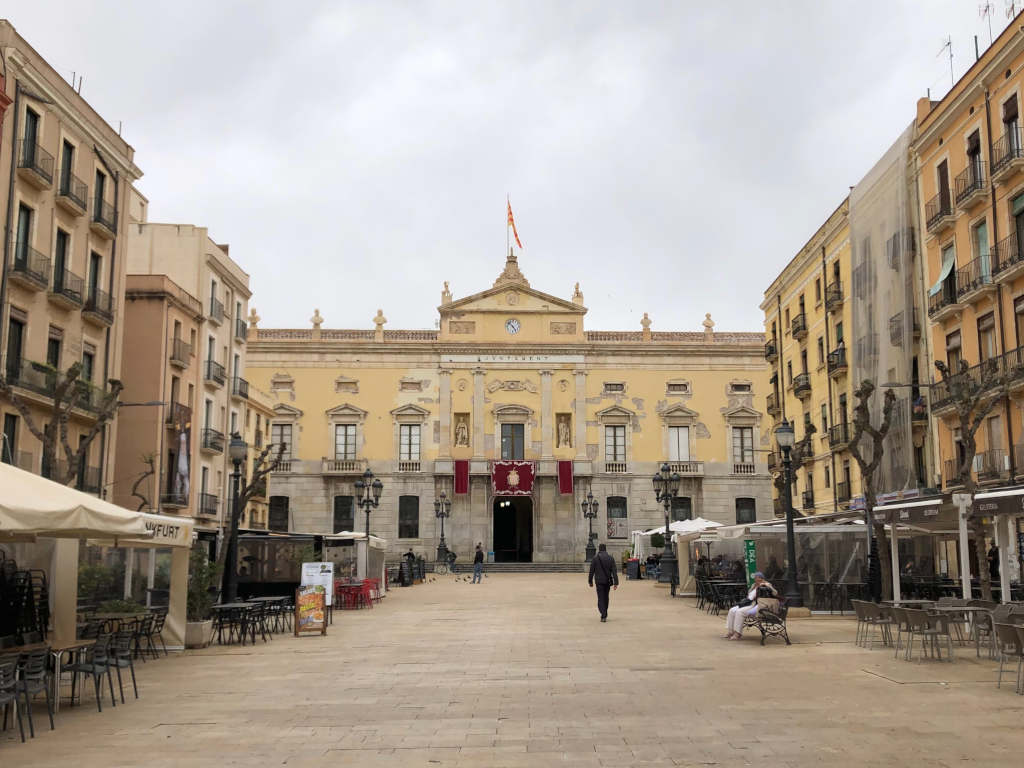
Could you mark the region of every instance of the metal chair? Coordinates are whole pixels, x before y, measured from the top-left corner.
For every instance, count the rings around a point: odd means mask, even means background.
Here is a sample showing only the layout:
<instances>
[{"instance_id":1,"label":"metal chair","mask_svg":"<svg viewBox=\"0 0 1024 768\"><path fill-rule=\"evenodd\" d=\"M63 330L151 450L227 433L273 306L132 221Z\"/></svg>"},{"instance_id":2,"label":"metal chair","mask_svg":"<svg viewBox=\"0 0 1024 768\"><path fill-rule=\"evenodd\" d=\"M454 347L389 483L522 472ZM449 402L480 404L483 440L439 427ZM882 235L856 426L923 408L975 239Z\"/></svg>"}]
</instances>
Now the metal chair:
<instances>
[{"instance_id":1,"label":"metal chair","mask_svg":"<svg viewBox=\"0 0 1024 768\"><path fill-rule=\"evenodd\" d=\"M34 726L32 716L32 698L40 692L44 692L51 728L54 729L53 710L53 703L50 697L50 677L48 667L49 648L20 654L18 665L18 679L15 690L23 695L30 728L30 734L34 739Z\"/></svg>"},{"instance_id":2,"label":"metal chair","mask_svg":"<svg viewBox=\"0 0 1024 768\"><path fill-rule=\"evenodd\" d=\"M135 697L138 700L138 691L133 661L133 641L135 634L132 630L126 629L114 634L110 650L110 664L116 668L118 677L121 700L125 703L121 670L125 668L130 670Z\"/></svg>"},{"instance_id":3,"label":"metal chair","mask_svg":"<svg viewBox=\"0 0 1024 768\"><path fill-rule=\"evenodd\" d=\"M17 692L16 688L17 676L17 661L14 657L7 660L0 660L0 704L3 708L3 717L2 722L3 730L6 730L9 709L13 703L18 723L22 743L26 742L25 737L21 710L17 704Z\"/></svg>"},{"instance_id":4,"label":"metal chair","mask_svg":"<svg viewBox=\"0 0 1024 768\"><path fill-rule=\"evenodd\" d=\"M154 640L154 637L160 641L163 652L167 657L168 653L162 634L166 620L167 610L161 610L152 612L152 619L148 627L148 631L145 637L147 644L147 649L151 649L155 659L159 657Z\"/></svg>"},{"instance_id":5,"label":"metal chair","mask_svg":"<svg viewBox=\"0 0 1024 768\"><path fill-rule=\"evenodd\" d=\"M1017 666L1016 691L1019 695L1022 691L1022 662L1024 662L1024 638L1018 635L1019 626L1005 623L994 623L994 632L998 646L1000 661L999 672L997 682L997 688L1001 687L1001 681L1004 667L1004 663L1007 658L1017 658Z\"/></svg>"},{"instance_id":6,"label":"metal chair","mask_svg":"<svg viewBox=\"0 0 1024 768\"><path fill-rule=\"evenodd\" d=\"M116 707L111 673L110 650L112 639L111 635L102 635L97 638L95 645L86 651L84 660L69 665L66 669L73 673L71 702L74 703L75 692L79 675L87 675L93 679L98 711L102 712L100 685L100 680L106 673L112 705ZM79 701L82 693L79 689Z\"/></svg>"}]
</instances>

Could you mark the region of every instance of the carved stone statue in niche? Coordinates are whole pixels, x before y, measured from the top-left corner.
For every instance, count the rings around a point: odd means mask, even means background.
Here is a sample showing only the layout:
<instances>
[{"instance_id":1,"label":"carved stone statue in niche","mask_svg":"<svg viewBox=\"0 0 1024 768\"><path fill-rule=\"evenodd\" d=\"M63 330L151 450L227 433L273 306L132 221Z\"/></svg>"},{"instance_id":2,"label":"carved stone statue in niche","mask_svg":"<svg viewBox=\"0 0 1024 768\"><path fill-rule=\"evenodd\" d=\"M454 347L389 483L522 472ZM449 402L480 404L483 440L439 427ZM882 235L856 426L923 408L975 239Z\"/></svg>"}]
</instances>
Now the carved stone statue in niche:
<instances>
[{"instance_id":1,"label":"carved stone statue in niche","mask_svg":"<svg viewBox=\"0 0 1024 768\"><path fill-rule=\"evenodd\" d=\"M468 414L456 414L456 419L454 432L455 438L454 443L455 447L470 447L468 420Z\"/></svg>"},{"instance_id":2,"label":"carved stone statue in niche","mask_svg":"<svg viewBox=\"0 0 1024 768\"><path fill-rule=\"evenodd\" d=\"M557 447L572 447L571 432L571 414L557 414Z\"/></svg>"}]
</instances>

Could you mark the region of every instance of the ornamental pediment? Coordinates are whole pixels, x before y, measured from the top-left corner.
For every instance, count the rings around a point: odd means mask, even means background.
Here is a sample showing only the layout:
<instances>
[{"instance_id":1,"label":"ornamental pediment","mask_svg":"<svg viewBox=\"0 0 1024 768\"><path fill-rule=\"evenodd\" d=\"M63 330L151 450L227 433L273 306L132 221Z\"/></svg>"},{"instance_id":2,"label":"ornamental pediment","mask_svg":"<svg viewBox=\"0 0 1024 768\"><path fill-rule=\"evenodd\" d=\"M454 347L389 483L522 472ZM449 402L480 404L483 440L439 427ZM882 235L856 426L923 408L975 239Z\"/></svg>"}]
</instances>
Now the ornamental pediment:
<instances>
[{"instance_id":1,"label":"ornamental pediment","mask_svg":"<svg viewBox=\"0 0 1024 768\"><path fill-rule=\"evenodd\" d=\"M608 424L622 423L626 423L636 415L633 411L618 405L615 405L601 410L596 413L597 418L601 421Z\"/></svg>"},{"instance_id":2,"label":"ornamental pediment","mask_svg":"<svg viewBox=\"0 0 1024 768\"><path fill-rule=\"evenodd\" d=\"M398 421L415 421L420 422L424 420L428 417L430 412L426 409L414 404L407 404L389 411L393 418Z\"/></svg>"},{"instance_id":3,"label":"ornamental pediment","mask_svg":"<svg viewBox=\"0 0 1024 768\"><path fill-rule=\"evenodd\" d=\"M586 313L586 308L571 301L559 298L519 284L498 286L443 305L438 308L442 316L466 313L503 313L516 312L520 313L537 312L556 314L560 313L582 315Z\"/></svg>"},{"instance_id":4,"label":"ornamental pediment","mask_svg":"<svg viewBox=\"0 0 1024 768\"><path fill-rule=\"evenodd\" d=\"M722 410L723 415L727 420L734 421L747 419L754 420L759 419L761 415L759 412L748 406L742 405Z\"/></svg>"},{"instance_id":5,"label":"ornamental pediment","mask_svg":"<svg viewBox=\"0 0 1024 768\"><path fill-rule=\"evenodd\" d=\"M273 405L273 411L276 417L297 419L302 417L303 411L293 406L281 403Z\"/></svg>"},{"instance_id":6,"label":"ornamental pediment","mask_svg":"<svg viewBox=\"0 0 1024 768\"><path fill-rule=\"evenodd\" d=\"M332 419L355 419L362 420L367 415L367 411L361 409L348 403L344 403L326 411L326 415Z\"/></svg>"},{"instance_id":7,"label":"ornamental pediment","mask_svg":"<svg viewBox=\"0 0 1024 768\"><path fill-rule=\"evenodd\" d=\"M660 415L666 422L684 424L697 420L698 413L680 404L676 404L661 411Z\"/></svg>"}]
</instances>

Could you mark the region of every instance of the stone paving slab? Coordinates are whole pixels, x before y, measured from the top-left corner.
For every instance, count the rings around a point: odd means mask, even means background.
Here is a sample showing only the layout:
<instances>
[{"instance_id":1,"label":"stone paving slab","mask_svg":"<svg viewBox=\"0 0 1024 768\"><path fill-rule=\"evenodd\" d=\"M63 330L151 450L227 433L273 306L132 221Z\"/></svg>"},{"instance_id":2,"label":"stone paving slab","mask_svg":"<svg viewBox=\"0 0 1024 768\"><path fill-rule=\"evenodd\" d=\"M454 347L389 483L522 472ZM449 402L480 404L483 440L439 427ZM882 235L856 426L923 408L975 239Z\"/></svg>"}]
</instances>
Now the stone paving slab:
<instances>
[{"instance_id":1,"label":"stone paving slab","mask_svg":"<svg viewBox=\"0 0 1024 768\"><path fill-rule=\"evenodd\" d=\"M0 765L75 768L130 766L401 766L405 768L484 766L790 766L1020 766L1024 747L1024 698L1013 694L1013 671L1001 691L995 688L997 663L975 657L974 647L956 649L956 663L902 661L889 649L864 650L853 645L854 620L822 616L790 621L793 646L751 635L740 642L723 641L724 619L694 610L693 600L672 599L648 582L626 582L613 595L609 622L601 625L584 576L569 574L495 574L478 586L446 577L414 588L393 590L374 610L337 613L327 636L279 637L255 647L216 647L138 664L140 698L97 713L90 693L81 707L62 709L54 732L39 727L36 738L22 746L14 728L0 735Z\"/></svg>"}]
</instances>

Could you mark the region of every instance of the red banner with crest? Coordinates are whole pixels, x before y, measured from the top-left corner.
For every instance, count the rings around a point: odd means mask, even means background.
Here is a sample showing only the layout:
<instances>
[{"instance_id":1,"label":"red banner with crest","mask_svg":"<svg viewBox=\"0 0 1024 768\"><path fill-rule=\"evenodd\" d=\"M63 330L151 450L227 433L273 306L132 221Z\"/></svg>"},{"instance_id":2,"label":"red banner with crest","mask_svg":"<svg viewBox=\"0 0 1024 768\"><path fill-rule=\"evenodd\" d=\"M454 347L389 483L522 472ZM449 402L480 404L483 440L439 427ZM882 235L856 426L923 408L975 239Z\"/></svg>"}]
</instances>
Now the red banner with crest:
<instances>
[{"instance_id":1,"label":"red banner with crest","mask_svg":"<svg viewBox=\"0 0 1024 768\"><path fill-rule=\"evenodd\" d=\"M519 495L524 496L531 495L534 482L535 470L533 462L505 460L493 462L492 471L492 487L495 495Z\"/></svg>"}]
</instances>

